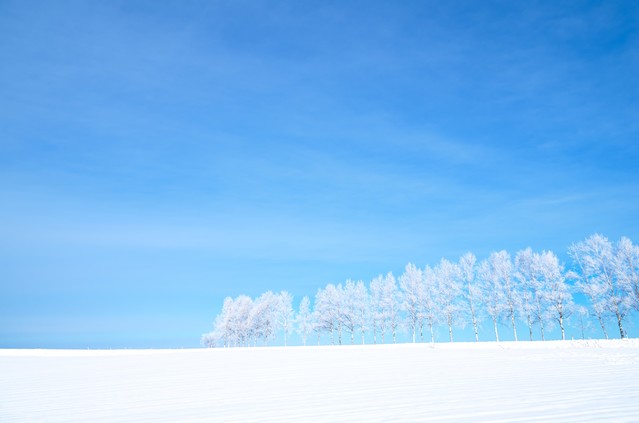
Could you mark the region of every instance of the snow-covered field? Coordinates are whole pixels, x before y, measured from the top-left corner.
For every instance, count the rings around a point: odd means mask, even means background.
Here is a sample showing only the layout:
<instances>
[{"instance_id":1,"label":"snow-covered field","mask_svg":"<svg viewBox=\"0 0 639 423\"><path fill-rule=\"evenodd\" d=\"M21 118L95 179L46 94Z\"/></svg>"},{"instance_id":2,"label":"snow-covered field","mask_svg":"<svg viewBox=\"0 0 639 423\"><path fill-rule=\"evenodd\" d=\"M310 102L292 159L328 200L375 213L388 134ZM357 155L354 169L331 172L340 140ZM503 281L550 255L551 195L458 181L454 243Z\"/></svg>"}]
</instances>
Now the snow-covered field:
<instances>
[{"instance_id":1,"label":"snow-covered field","mask_svg":"<svg viewBox=\"0 0 639 423\"><path fill-rule=\"evenodd\" d=\"M0 350L0 421L49 422L138 422L162 422L217 421L221 422L350 421L374 422L445 421L576 421L639 421L639 340L624 341L472 343L325 347L291 347L179 350Z\"/></svg>"}]
</instances>

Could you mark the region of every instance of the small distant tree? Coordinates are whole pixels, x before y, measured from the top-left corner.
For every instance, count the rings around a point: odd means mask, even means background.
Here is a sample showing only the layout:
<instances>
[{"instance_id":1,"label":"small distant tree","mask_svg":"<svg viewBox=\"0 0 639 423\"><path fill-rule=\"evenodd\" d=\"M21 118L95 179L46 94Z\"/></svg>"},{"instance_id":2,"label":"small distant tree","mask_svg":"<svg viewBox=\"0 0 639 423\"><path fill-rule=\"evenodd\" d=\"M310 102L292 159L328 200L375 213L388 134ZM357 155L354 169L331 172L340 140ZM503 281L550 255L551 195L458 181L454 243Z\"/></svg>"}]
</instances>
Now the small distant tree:
<instances>
[{"instance_id":1,"label":"small distant tree","mask_svg":"<svg viewBox=\"0 0 639 423\"><path fill-rule=\"evenodd\" d=\"M498 323L504 314L504 292L501 280L498 273L491 264L489 260L483 260L478 267L478 273L481 285L482 295L485 299L486 311L493 323L496 341L499 342L500 338L499 339Z\"/></svg>"},{"instance_id":2,"label":"small distant tree","mask_svg":"<svg viewBox=\"0 0 639 423\"><path fill-rule=\"evenodd\" d=\"M357 325L357 321L358 309L356 295L356 286L355 282L349 279L346 282L343 288L339 286L341 292L340 293L342 300L342 305L340 319L341 319L343 328L350 334L351 344L354 344L354 338Z\"/></svg>"},{"instance_id":3,"label":"small distant tree","mask_svg":"<svg viewBox=\"0 0 639 423\"><path fill-rule=\"evenodd\" d=\"M323 290L318 291L318 295L316 298L316 310L318 313L319 324L325 331L330 333L331 339L331 343L335 345L335 333L337 334L339 346L342 344L343 318L343 289L341 285L328 284Z\"/></svg>"},{"instance_id":4,"label":"small distant tree","mask_svg":"<svg viewBox=\"0 0 639 423\"><path fill-rule=\"evenodd\" d=\"M384 343L384 338L386 330L386 321L384 317L384 277L380 275L371 280L369 285L370 297L370 317L373 334L373 340L374 344L377 344L379 335L382 343Z\"/></svg>"},{"instance_id":5,"label":"small distant tree","mask_svg":"<svg viewBox=\"0 0 639 423\"><path fill-rule=\"evenodd\" d=\"M321 337L322 333L326 331L326 329L323 325L320 312L315 308L312 313L311 316L312 328L313 332L317 335L317 346L321 345Z\"/></svg>"},{"instance_id":6,"label":"small distant tree","mask_svg":"<svg viewBox=\"0 0 639 423\"><path fill-rule=\"evenodd\" d=\"M245 295L241 295L236 298L234 303L235 307L234 306L233 320L235 336L239 345L242 346L248 346L250 334L249 318L253 305L253 300L249 297Z\"/></svg>"},{"instance_id":7,"label":"small distant tree","mask_svg":"<svg viewBox=\"0 0 639 423\"><path fill-rule=\"evenodd\" d=\"M370 301L368 291L364 282L360 280L356 284L353 291L353 307L355 315L355 328L360 330L362 344L365 344L365 335L368 328L368 324L370 313Z\"/></svg>"},{"instance_id":8,"label":"small distant tree","mask_svg":"<svg viewBox=\"0 0 639 423\"><path fill-rule=\"evenodd\" d=\"M262 339L264 345L268 345L270 341L274 340L277 328L278 297L269 290L261 295L254 301L252 310L249 318L252 329L252 333L254 338L254 346L256 343L257 339Z\"/></svg>"},{"instance_id":9,"label":"small distant tree","mask_svg":"<svg viewBox=\"0 0 639 423\"><path fill-rule=\"evenodd\" d=\"M422 285L423 280L421 270L417 268L413 263L407 264L404 272L399 278L401 293L401 305L406 314L406 319L408 327L412 334L412 342L416 343L416 331L420 320L421 312L421 294L423 290Z\"/></svg>"},{"instance_id":10,"label":"small distant tree","mask_svg":"<svg viewBox=\"0 0 639 423\"><path fill-rule=\"evenodd\" d=\"M213 331L206 333L201 336L201 345L206 348L216 348L219 342L218 334Z\"/></svg>"},{"instance_id":11,"label":"small distant tree","mask_svg":"<svg viewBox=\"0 0 639 423\"><path fill-rule=\"evenodd\" d=\"M321 332L326 332L330 334L331 340L331 344L335 344L334 332L337 325L338 317L337 315L338 311L335 298L336 293L336 289L334 285L330 284L323 289L319 289L315 298L315 314L316 330L318 333L318 338L321 334Z\"/></svg>"},{"instance_id":12,"label":"small distant tree","mask_svg":"<svg viewBox=\"0 0 639 423\"><path fill-rule=\"evenodd\" d=\"M437 277L435 271L430 266L426 266L422 272L423 278L423 293L420 297L422 302L420 308L421 312L420 321L425 322L429 328L431 343L435 342L434 328L437 322L438 315L440 314L440 309L437 288Z\"/></svg>"},{"instance_id":13,"label":"small distant tree","mask_svg":"<svg viewBox=\"0 0 639 423\"><path fill-rule=\"evenodd\" d=\"M579 318L579 326L581 335L581 339L585 339L585 331L588 326L589 328L589 322L588 320L589 312L587 308L583 306L576 306L575 311Z\"/></svg>"},{"instance_id":14,"label":"small distant tree","mask_svg":"<svg viewBox=\"0 0 639 423\"><path fill-rule=\"evenodd\" d=\"M284 334L284 344L286 347L288 336L293 331L294 317L294 312L292 304L293 302L293 297L288 291L281 291L278 296L277 301L277 310L276 314L277 318L278 328L282 330Z\"/></svg>"},{"instance_id":15,"label":"small distant tree","mask_svg":"<svg viewBox=\"0 0 639 423\"><path fill-rule=\"evenodd\" d=\"M512 264L510 256L506 251L502 250L503 251L491 253L487 262L487 266L483 270L488 282L488 292L491 302L489 305L489 313L494 319L496 338L498 334L496 327L497 320L501 317L507 319L511 324L515 341L517 341L516 318L518 313L519 303L519 294L512 280L513 273Z\"/></svg>"},{"instance_id":16,"label":"small distant tree","mask_svg":"<svg viewBox=\"0 0 639 423\"><path fill-rule=\"evenodd\" d=\"M438 294L443 320L446 321L449 331L449 336L450 342L453 342L453 326L462 322L462 309L460 305L460 301L462 294L462 289L460 283L460 275L458 267L453 263L443 258L436 268Z\"/></svg>"},{"instance_id":17,"label":"small distant tree","mask_svg":"<svg viewBox=\"0 0 639 423\"><path fill-rule=\"evenodd\" d=\"M518 315L518 310L520 302L520 294L518 288L514 283L512 276L513 272L513 268L510 255L504 250L503 250L495 254L493 261L493 265L496 266L501 278L502 277L506 303L506 315L510 321L513 329L514 340L518 342L516 323L516 319Z\"/></svg>"},{"instance_id":18,"label":"small distant tree","mask_svg":"<svg viewBox=\"0 0 639 423\"><path fill-rule=\"evenodd\" d=\"M397 331L401 324L399 301L399 294L395 277L389 272L385 277L383 283L383 318L385 321L388 328L391 332L393 340L393 343L396 343Z\"/></svg>"},{"instance_id":19,"label":"small distant tree","mask_svg":"<svg viewBox=\"0 0 639 423\"><path fill-rule=\"evenodd\" d=\"M472 324L476 342L479 341L478 330L478 307L481 302L481 291L476 284L476 258L472 253L468 252L460 258L458 266L461 279L465 289L464 295L468 304L470 316Z\"/></svg>"},{"instance_id":20,"label":"small distant tree","mask_svg":"<svg viewBox=\"0 0 639 423\"><path fill-rule=\"evenodd\" d=\"M223 343L224 347L230 347L235 338L234 317L234 300L230 297L226 297L223 303L222 309L218 319L216 319L215 330L220 336L220 338Z\"/></svg>"},{"instance_id":21,"label":"small distant tree","mask_svg":"<svg viewBox=\"0 0 639 423\"><path fill-rule=\"evenodd\" d=\"M523 318L528 328L530 341L533 341L533 324L535 321L535 291L534 282L535 278L534 255L531 249L529 248L516 253L514 263L514 273L513 277L521 288L520 314ZM542 333L543 340L543 321L540 322Z\"/></svg>"},{"instance_id":22,"label":"small distant tree","mask_svg":"<svg viewBox=\"0 0 639 423\"><path fill-rule=\"evenodd\" d=\"M304 296L300 303L299 310L296 317L295 321L297 326L297 332L300 336L302 340L303 345L306 345L308 337L313 330L313 325L311 309L310 304L310 300L308 296Z\"/></svg>"},{"instance_id":23,"label":"small distant tree","mask_svg":"<svg viewBox=\"0 0 639 423\"><path fill-rule=\"evenodd\" d=\"M566 282L566 278L563 267L554 253L549 251L544 251L540 256L541 265L540 270L542 279L547 287L547 296L550 306L550 314L555 321L559 325L561 332L562 340L565 340L565 319L569 317L574 310L574 304L570 290Z\"/></svg>"}]
</instances>

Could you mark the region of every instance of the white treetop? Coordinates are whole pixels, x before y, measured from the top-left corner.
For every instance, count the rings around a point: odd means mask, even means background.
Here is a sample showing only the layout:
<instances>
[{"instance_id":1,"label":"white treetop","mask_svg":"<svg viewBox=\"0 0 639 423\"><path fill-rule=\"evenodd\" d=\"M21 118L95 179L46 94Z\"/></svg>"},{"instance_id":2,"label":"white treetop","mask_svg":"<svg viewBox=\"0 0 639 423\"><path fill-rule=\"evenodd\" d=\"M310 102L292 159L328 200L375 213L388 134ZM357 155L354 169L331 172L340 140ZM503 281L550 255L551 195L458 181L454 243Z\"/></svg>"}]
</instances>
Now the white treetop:
<instances>
[{"instance_id":1,"label":"white treetop","mask_svg":"<svg viewBox=\"0 0 639 423\"><path fill-rule=\"evenodd\" d=\"M565 327L564 323L565 319L571 315L574 310L574 305L571 293L566 282L563 265L561 265L556 255L552 252L548 251L544 251L540 256L540 274L543 281L547 288L546 293L550 309L549 313L552 318L560 327L562 340L565 340Z\"/></svg>"},{"instance_id":2,"label":"white treetop","mask_svg":"<svg viewBox=\"0 0 639 423\"><path fill-rule=\"evenodd\" d=\"M313 316L311 312L310 300L308 296L304 296L300 303L299 310L296 317L295 322L296 322L297 332L300 336L304 345L306 345L308 337L313 330Z\"/></svg>"},{"instance_id":3,"label":"white treetop","mask_svg":"<svg viewBox=\"0 0 639 423\"><path fill-rule=\"evenodd\" d=\"M384 278L383 287L383 317L389 330L391 331L393 343L396 343L397 339L397 333L401 323L399 300L399 293L395 277L390 271Z\"/></svg>"},{"instance_id":4,"label":"white treetop","mask_svg":"<svg viewBox=\"0 0 639 423\"><path fill-rule=\"evenodd\" d=\"M401 305L402 309L406 314L406 321L409 329L412 333L412 342L416 343L416 330L422 313L421 306L421 297L423 290L423 279L421 270L417 268L414 264L410 263L406 265L404 273L399 277L399 281L401 290Z\"/></svg>"},{"instance_id":5,"label":"white treetop","mask_svg":"<svg viewBox=\"0 0 639 423\"><path fill-rule=\"evenodd\" d=\"M437 319L440 313L440 309L437 288L437 278L434 270L430 266L426 266L423 271L423 294L421 297L422 303L420 308L422 311L422 321L425 321L429 328L431 343L435 343L435 338L434 329L437 322Z\"/></svg>"},{"instance_id":6,"label":"white treetop","mask_svg":"<svg viewBox=\"0 0 639 423\"><path fill-rule=\"evenodd\" d=\"M435 269L437 281L437 286L440 309L442 316L448 327L450 342L453 342L453 327L460 323L462 319L462 309L460 302L462 295L462 288L460 282L460 273L457 265L443 258Z\"/></svg>"},{"instance_id":7,"label":"white treetop","mask_svg":"<svg viewBox=\"0 0 639 423\"><path fill-rule=\"evenodd\" d=\"M461 257L458 264L458 267L461 279L463 285L464 295L469 308L469 314L473 327L476 342L479 341L478 326L478 311L479 311L482 299L480 287L476 283L476 258L473 253L468 252Z\"/></svg>"},{"instance_id":8,"label":"white treetop","mask_svg":"<svg viewBox=\"0 0 639 423\"><path fill-rule=\"evenodd\" d=\"M629 309L628 293L625 284L615 277L614 254L612 243L605 237L599 234L594 234L585 240L572 245L569 249L569 253L581 269L580 286L583 292L591 298L594 312L599 319L605 331L603 320L608 313L615 315L621 339L625 338L626 334L623 325L623 320Z\"/></svg>"}]
</instances>

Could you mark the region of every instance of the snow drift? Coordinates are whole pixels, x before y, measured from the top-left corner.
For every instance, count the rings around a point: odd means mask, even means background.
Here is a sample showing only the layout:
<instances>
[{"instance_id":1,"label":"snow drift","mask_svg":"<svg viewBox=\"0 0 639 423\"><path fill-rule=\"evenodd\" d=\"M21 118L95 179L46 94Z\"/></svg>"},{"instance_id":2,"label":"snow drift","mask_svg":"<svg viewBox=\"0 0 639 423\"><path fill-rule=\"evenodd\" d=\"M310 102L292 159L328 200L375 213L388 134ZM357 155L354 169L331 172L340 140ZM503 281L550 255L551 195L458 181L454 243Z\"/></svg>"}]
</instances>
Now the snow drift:
<instances>
[{"instance_id":1,"label":"snow drift","mask_svg":"<svg viewBox=\"0 0 639 423\"><path fill-rule=\"evenodd\" d=\"M181 350L0 350L0 421L92 422L123 421L176 422L217 421L221 422L348 421L382 422L395 421L563 421L639 421L639 340L618 341L465 343L447 344L413 344L328 347L287 347Z\"/></svg>"}]
</instances>

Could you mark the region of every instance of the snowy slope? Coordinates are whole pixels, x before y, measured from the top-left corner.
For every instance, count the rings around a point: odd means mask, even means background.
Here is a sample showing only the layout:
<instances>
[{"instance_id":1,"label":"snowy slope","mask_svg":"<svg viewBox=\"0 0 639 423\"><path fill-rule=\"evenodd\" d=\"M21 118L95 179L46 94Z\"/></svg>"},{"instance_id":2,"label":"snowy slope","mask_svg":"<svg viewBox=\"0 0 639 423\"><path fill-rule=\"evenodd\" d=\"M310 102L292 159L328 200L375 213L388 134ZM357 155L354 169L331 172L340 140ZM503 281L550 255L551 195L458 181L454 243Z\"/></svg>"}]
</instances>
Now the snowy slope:
<instances>
[{"instance_id":1,"label":"snowy slope","mask_svg":"<svg viewBox=\"0 0 639 423\"><path fill-rule=\"evenodd\" d=\"M243 348L210 350L122 350L115 351L0 350L0 421L49 422L106 421L188 422L192 421L247 422L309 421L314 422L361 421L367 422L407 421L576 421L639 421L639 341L480 343L396 345L372 346Z\"/></svg>"}]
</instances>

